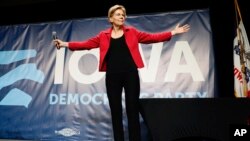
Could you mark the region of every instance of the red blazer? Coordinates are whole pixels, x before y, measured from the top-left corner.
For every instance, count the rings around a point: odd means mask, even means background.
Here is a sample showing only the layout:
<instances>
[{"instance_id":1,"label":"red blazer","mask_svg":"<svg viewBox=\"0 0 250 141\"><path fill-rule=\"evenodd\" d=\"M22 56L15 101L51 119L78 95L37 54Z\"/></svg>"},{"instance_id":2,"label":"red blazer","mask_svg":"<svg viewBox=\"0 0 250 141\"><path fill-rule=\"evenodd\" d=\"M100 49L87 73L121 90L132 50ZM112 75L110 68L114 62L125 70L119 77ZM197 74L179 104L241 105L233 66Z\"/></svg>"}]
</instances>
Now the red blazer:
<instances>
[{"instance_id":1,"label":"red blazer","mask_svg":"<svg viewBox=\"0 0 250 141\"><path fill-rule=\"evenodd\" d=\"M131 54L134 61L137 66L137 68L141 68L145 66L144 65L139 51L139 43L143 43L146 44L159 42L168 41L170 40L172 36L171 32L152 33L148 33L140 31L133 27L131 27L123 26L123 29L126 42ZM79 50L96 48L100 47L100 56L99 71L106 71L106 64L105 57L108 51L110 45L110 41L112 28L110 28L103 31L102 31L96 36L84 41L76 42L69 42L69 49L72 50Z\"/></svg>"}]
</instances>

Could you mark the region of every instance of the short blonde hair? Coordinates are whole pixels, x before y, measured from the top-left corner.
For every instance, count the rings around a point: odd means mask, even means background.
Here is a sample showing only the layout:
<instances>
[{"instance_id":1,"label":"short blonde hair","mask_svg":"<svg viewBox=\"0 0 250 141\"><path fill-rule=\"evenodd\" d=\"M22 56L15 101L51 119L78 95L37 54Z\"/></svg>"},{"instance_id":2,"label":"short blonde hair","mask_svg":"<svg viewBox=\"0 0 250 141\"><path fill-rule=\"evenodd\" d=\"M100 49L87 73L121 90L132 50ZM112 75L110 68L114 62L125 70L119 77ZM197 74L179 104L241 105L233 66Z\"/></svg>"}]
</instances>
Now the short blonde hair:
<instances>
[{"instance_id":1,"label":"short blonde hair","mask_svg":"<svg viewBox=\"0 0 250 141\"><path fill-rule=\"evenodd\" d=\"M126 10L124 6L122 5L117 5L119 4L115 5L111 7L110 8L108 12L108 18L111 18L116 10L121 9L124 13L125 18L126 16Z\"/></svg>"}]
</instances>

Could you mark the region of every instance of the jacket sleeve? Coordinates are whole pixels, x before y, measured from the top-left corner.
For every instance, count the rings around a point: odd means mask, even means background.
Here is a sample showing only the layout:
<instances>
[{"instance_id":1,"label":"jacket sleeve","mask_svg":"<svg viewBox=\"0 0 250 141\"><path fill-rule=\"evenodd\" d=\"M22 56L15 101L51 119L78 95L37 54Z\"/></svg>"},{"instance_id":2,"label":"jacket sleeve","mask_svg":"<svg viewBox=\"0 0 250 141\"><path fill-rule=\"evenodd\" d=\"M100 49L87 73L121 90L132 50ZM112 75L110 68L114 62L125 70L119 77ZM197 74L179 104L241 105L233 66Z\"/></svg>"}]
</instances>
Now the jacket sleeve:
<instances>
[{"instance_id":1,"label":"jacket sleeve","mask_svg":"<svg viewBox=\"0 0 250 141\"><path fill-rule=\"evenodd\" d=\"M97 36L90 38L84 41L72 41L67 44L70 46L68 46L70 50L83 50L87 49L98 48L100 43L100 39L99 36L101 35L97 35Z\"/></svg>"},{"instance_id":2,"label":"jacket sleeve","mask_svg":"<svg viewBox=\"0 0 250 141\"><path fill-rule=\"evenodd\" d=\"M168 41L172 38L172 36L171 32L168 31L156 33L149 33L140 31L134 28L135 31L138 39L139 44L140 43L146 43L144 44L154 43Z\"/></svg>"}]
</instances>

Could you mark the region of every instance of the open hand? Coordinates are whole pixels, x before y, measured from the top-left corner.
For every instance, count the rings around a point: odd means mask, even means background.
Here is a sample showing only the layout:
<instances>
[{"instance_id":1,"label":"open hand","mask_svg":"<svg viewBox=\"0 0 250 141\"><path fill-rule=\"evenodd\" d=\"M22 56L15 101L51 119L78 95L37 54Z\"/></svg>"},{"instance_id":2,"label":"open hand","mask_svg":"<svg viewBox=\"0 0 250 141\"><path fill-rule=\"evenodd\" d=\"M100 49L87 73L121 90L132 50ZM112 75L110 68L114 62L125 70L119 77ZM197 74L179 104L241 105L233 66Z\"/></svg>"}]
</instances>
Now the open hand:
<instances>
[{"instance_id":1,"label":"open hand","mask_svg":"<svg viewBox=\"0 0 250 141\"><path fill-rule=\"evenodd\" d=\"M173 35L184 33L189 31L190 27L188 24L186 24L182 26L179 25L181 24L177 24L177 25L174 30L170 31L172 32L172 36Z\"/></svg>"}]
</instances>

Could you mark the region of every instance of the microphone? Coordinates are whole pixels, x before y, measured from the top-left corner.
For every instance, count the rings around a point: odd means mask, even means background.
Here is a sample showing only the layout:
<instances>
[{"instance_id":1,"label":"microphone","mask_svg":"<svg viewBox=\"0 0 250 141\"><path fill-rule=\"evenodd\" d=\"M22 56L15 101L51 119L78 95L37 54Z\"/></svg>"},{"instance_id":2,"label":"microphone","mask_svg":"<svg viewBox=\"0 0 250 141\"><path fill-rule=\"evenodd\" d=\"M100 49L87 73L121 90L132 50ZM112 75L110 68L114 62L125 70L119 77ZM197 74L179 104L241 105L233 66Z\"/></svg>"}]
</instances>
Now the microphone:
<instances>
[{"instance_id":1,"label":"microphone","mask_svg":"<svg viewBox=\"0 0 250 141\"><path fill-rule=\"evenodd\" d=\"M54 30L52 33L53 40L58 39L57 34ZM60 47L57 42L56 45L57 49L60 49Z\"/></svg>"}]
</instances>

